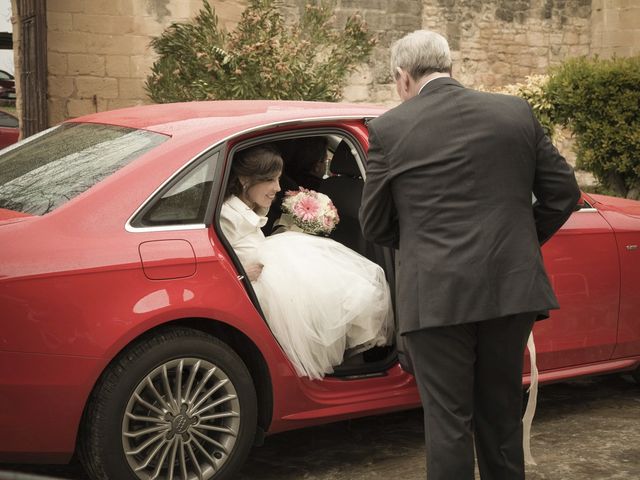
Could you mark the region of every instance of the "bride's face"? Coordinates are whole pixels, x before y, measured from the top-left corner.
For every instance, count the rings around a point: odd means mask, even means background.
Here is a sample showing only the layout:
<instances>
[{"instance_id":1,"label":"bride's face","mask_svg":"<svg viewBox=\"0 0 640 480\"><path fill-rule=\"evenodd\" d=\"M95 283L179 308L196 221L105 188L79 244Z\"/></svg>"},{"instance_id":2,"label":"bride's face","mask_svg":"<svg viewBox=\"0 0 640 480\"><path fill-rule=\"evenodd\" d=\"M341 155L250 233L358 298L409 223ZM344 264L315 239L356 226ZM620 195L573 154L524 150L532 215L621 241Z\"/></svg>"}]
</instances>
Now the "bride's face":
<instances>
[{"instance_id":1,"label":"bride's face","mask_svg":"<svg viewBox=\"0 0 640 480\"><path fill-rule=\"evenodd\" d=\"M255 184L248 188L245 194L246 199L254 205L268 209L271 205L276 195L281 189L279 183L280 175L275 177Z\"/></svg>"}]
</instances>

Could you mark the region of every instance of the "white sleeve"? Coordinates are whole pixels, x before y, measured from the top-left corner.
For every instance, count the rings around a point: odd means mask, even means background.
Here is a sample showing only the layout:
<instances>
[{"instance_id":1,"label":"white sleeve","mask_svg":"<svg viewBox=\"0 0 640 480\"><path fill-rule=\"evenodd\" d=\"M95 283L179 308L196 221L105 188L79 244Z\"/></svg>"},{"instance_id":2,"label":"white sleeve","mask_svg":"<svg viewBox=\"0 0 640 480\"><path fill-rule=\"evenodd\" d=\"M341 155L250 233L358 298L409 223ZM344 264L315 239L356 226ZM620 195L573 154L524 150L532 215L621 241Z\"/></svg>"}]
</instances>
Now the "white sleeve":
<instances>
[{"instance_id":1,"label":"white sleeve","mask_svg":"<svg viewBox=\"0 0 640 480\"><path fill-rule=\"evenodd\" d=\"M240 233L239 222L242 220L234 210L226 204L223 204L220 217L220 226L226 238L229 242L232 248L236 248L241 237Z\"/></svg>"}]
</instances>

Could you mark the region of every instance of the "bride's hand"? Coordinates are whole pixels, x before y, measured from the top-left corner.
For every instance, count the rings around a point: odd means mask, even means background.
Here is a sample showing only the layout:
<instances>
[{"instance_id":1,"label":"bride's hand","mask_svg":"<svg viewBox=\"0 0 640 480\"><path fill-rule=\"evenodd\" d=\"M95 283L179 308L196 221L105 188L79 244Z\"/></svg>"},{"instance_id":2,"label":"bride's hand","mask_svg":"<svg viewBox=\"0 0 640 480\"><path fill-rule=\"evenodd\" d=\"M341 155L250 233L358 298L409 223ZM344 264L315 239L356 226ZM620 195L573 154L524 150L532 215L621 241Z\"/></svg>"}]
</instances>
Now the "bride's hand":
<instances>
[{"instance_id":1,"label":"bride's hand","mask_svg":"<svg viewBox=\"0 0 640 480\"><path fill-rule=\"evenodd\" d=\"M254 264L247 266L245 269L247 276L251 282L253 282L257 280L261 274L263 268L263 264Z\"/></svg>"}]
</instances>

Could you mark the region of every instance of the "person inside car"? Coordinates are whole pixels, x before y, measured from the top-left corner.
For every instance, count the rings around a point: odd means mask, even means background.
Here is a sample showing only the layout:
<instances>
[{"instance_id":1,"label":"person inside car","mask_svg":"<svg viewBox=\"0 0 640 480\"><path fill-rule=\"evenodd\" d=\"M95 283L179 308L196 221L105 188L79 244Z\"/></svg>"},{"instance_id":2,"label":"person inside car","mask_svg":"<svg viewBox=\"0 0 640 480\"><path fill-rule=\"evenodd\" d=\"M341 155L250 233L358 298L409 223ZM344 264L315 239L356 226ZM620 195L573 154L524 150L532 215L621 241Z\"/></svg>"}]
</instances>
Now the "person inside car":
<instances>
[{"instance_id":1,"label":"person inside car","mask_svg":"<svg viewBox=\"0 0 640 480\"><path fill-rule=\"evenodd\" d=\"M354 354L390 343L393 327L393 313L389 288L382 268L338 242L322 236L312 234L302 228L291 228L282 233L265 237L260 228L266 221L266 214L280 189L279 180L283 163L279 153L272 146L264 145L250 148L239 153L233 162L225 200L220 213L220 227L239 259L255 291L268 324L294 366L298 375L318 379L333 371L333 367L342 363L346 351ZM325 195L304 189L299 192L302 196L300 218L310 214L313 218L310 224L316 225L315 216L325 208L336 210Z\"/></svg>"}]
</instances>

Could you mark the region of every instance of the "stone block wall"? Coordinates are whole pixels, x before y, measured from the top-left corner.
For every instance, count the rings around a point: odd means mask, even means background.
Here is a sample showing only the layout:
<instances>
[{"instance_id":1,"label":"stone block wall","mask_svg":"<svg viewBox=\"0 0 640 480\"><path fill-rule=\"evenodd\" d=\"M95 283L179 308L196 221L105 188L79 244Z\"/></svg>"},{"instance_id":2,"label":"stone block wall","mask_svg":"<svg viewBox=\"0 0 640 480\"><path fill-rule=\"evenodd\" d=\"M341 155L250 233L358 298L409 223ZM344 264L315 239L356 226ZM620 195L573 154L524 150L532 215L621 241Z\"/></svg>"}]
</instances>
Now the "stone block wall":
<instances>
[{"instance_id":1,"label":"stone block wall","mask_svg":"<svg viewBox=\"0 0 640 480\"><path fill-rule=\"evenodd\" d=\"M360 101L365 97L369 102L386 104L398 102L397 96L394 84L390 75L389 56L389 47L397 39L414 30L424 28L422 19L424 8L428 1L414 0L339 0L336 15L336 22L338 26L343 27L348 16L359 14L364 18L371 32L376 35L378 42L367 65L362 67L351 76L348 87L344 90L344 97L346 101Z\"/></svg>"},{"instance_id":2,"label":"stone block wall","mask_svg":"<svg viewBox=\"0 0 640 480\"><path fill-rule=\"evenodd\" d=\"M622 56L640 55L640 0L592 0L592 24L591 35L592 39L591 54L598 54L602 57L609 57L613 55Z\"/></svg>"},{"instance_id":3,"label":"stone block wall","mask_svg":"<svg viewBox=\"0 0 640 480\"><path fill-rule=\"evenodd\" d=\"M454 76L467 86L491 88L522 81L526 75L541 73L569 57L596 53L605 56L638 54L640 50L640 2L636 0L336 0L335 25L341 28L349 15L358 14L364 17L371 31L377 35L378 43L369 62L352 74L344 91L344 101L395 104L398 100L389 70L389 48L393 41L416 29L427 28L441 32L449 39L454 59ZM143 86L155 57L148 43L171 23L192 18L202 5L202 0L112 0L105 2L78 0L47 0L48 39L48 76L49 117L51 125L78 115L149 102ZM247 0L207 0L214 6L223 27L233 28L247 4ZM300 14L307 0L281 0L281 8L286 18L293 19Z\"/></svg>"},{"instance_id":4,"label":"stone block wall","mask_svg":"<svg viewBox=\"0 0 640 480\"><path fill-rule=\"evenodd\" d=\"M590 54L592 0L344 0L340 0L336 23L340 24L343 15L360 12L377 35L379 42L370 62L362 73L353 75L350 85L345 91L345 100L357 101L365 97L374 102L392 104L398 101L389 71L389 49L393 41L416 29L424 28L440 32L450 41L454 63L454 76L464 84L471 87L493 88L522 81L527 75L547 72L548 67L559 63L568 57Z\"/></svg>"},{"instance_id":5,"label":"stone block wall","mask_svg":"<svg viewBox=\"0 0 640 480\"><path fill-rule=\"evenodd\" d=\"M155 58L149 42L173 22L191 19L202 6L202 0L111 0L102 2L79 0L47 0L48 44L48 91L49 121L51 125L66 119L90 113L141 104L149 102L144 87L146 78ZM246 5L246 0L214 0L214 5L221 24L226 28L232 28L237 22Z\"/></svg>"},{"instance_id":6,"label":"stone block wall","mask_svg":"<svg viewBox=\"0 0 640 480\"><path fill-rule=\"evenodd\" d=\"M591 1L575 0L559 1L495 0L491 1L469 0L465 2L442 1L424 10L423 21L425 28L441 31L450 41L453 51L456 78L466 85L475 86L495 87L521 81L528 75L546 72L549 66L560 63L567 57L589 54Z\"/></svg>"}]
</instances>

